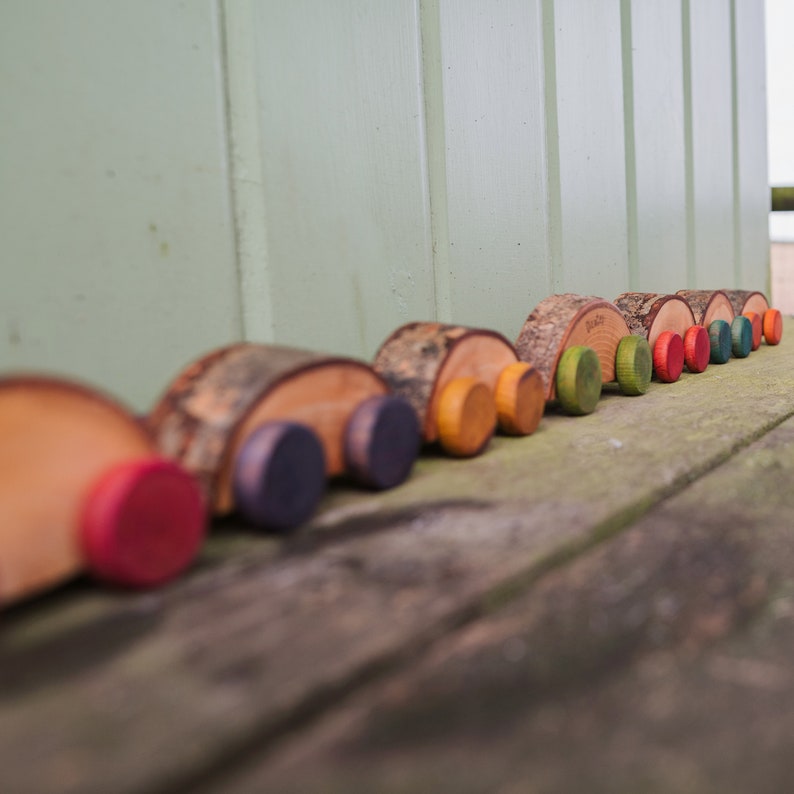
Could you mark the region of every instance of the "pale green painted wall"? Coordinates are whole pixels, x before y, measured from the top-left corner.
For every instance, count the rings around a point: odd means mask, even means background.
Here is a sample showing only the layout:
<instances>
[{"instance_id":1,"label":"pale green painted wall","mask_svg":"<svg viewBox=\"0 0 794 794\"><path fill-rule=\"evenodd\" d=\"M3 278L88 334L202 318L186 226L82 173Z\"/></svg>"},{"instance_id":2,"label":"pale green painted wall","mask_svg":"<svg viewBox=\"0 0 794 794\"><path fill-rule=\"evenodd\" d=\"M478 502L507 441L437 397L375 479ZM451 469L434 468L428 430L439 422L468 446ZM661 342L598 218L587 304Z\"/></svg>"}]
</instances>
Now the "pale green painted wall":
<instances>
[{"instance_id":1,"label":"pale green painted wall","mask_svg":"<svg viewBox=\"0 0 794 794\"><path fill-rule=\"evenodd\" d=\"M0 295L0 366L4 369L46 369L87 379L126 398L140 408L151 402L179 366L200 350L240 336L241 329L227 163L219 17L213 2L70 0L2 0L0 13L0 259L3 268Z\"/></svg>"},{"instance_id":2,"label":"pale green painted wall","mask_svg":"<svg viewBox=\"0 0 794 794\"><path fill-rule=\"evenodd\" d=\"M434 317L495 328L513 337L533 305L552 291L570 290L612 297L626 289L669 291L688 285L766 288L768 264L763 4L751 0L455 0L4 0L0 7L0 229L3 290L0 294L0 367L45 368L85 378L144 408L182 364L206 348L245 336L370 357L383 337L401 322Z\"/></svg>"}]
</instances>

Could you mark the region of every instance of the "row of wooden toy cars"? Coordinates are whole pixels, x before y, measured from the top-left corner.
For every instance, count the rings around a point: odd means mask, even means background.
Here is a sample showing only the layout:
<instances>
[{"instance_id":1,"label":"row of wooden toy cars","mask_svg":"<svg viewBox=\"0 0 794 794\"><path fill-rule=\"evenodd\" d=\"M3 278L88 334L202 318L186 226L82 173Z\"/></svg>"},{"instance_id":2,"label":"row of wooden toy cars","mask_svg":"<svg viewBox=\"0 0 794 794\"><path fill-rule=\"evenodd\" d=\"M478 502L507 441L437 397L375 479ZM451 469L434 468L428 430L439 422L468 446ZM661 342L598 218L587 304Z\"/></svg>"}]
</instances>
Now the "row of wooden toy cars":
<instances>
[{"instance_id":1,"label":"row of wooden toy cars","mask_svg":"<svg viewBox=\"0 0 794 794\"><path fill-rule=\"evenodd\" d=\"M644 394L654 370L661 381L675 381L685 365L694 373L759 347L762 332L769 344L779 343L783 320L760 293L740 291L688 291L673 295L626 293L611 301L568 294L548 297L530 314L514 346L497 332L429 322L412 323L399 328L382 344L372 364L277 346L242 343L215 350L192 363L179 374L147 417L137 419L113 400L83 386L50 377L11 376L0 379L0 603L13 602L87 570L105 581L132 587L155 586L175 577L193 561L204 538L208 516L238 512L253 524L274 530L286 530L310 518L330 478L344 475L372 489L392 488L407 479L421 445L437 442L447 454L471 457L484 449L497 426L508 435L529 435L537 428L547 403L554 402L570 414L586 414L595 409L603 383L616 381L624 394Z\"/></svg>"}]
</instances>

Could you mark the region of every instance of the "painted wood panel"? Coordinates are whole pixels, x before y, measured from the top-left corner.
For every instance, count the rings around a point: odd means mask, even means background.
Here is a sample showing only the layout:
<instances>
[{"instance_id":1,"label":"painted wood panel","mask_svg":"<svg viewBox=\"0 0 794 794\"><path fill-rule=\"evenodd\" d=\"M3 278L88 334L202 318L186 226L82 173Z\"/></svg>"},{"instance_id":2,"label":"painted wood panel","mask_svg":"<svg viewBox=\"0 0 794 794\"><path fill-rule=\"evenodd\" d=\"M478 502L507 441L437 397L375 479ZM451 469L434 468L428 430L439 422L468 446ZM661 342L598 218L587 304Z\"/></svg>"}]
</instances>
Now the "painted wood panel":
<instances>
[{"instance_id":1,"label":"painted wood panel","mask_svg":"<svg viewBox=\"0 0 794 794\"><path fill-rule=\"evenodd\" d=\"M220 40L214 4L153 1L109 4L99 0L62 3L39 0L7 0L0 5L0 185L0 238L3 242L3 288L0 293L0 367L48 369L88 379L123 396L139 408L149 405L178 368L202 349L228 341L240 332L224 136L224 105L219 65Z\"/></svg>"},{"instance_id":2,"label":"painted wood panel","mask_svg":"<svg viewBox=\"0 0 794 794\"><path fill-rule=\"evenodd\" d=\"M0 296L0 365L51 369L91 379L143 407L185 361L199 351L241 335L368 357L396 325L435 317L497 328L512 337L530 309L548 293L570 290L612 297L629 287L666 291L685 286L764 286L767 238L762 13L754 0L407 0L335 1L217 0L132 2L8 0L0 6L0 181L0 233L4 242L4 288Z\"/></svg>"},{"instance_id":3,"label":"painted wood panel","mask_svg":"<svg viewBox=\"0 0 794 794\"><path fill-rule=\"evenodd\" d=\"M687 282L687 240L682 31L681 2L652 2L623 0L624 23L630 32L629 38L624 35L624 66L631 101L627 105L627 167L629 171L628 188L630 205L630 255L632 288L656 292L674 292Z\"/></svg>"},{"instance_id":4,"label":"painted wood panel","mask_svg":"<svg viewBox=\"0 0 794 794\"><path fill-rule=\"evenodd\" d=\"M547 230L547 204L542 17L540 1L510 0L496 4L454 0L443 0L440 11L446 174L445 190L448 225L451 316L458 322L495 328L515 339L528 312L551 291Z\"/></svg>"},{"instance_id":5,"label":"painted wood panel","mask_svg":"<svg viewBox=\"0 0 794 794\"><path fill-rule=\"evenodd\" d=\"M770 281L770 248L768 226L770 199L767 158L767 146L766 67L764 53L765 25L763 5L754 0L735 0L734 40L735 44L735 102L737 194L735 198L735 221L738 227L737 254L739 261L736 276L737 283L745 288L765 289Z\"/></svg>"},{"instance_id":6,"label":"painted wood panel","mask_svg":"<svg viewBox=\"0 0 794 794\"><path fill-rule=\"evenodd\" d=\"M551 151L549 169L559 171L559 235L551 239L561 241L558 262L553 262L552 287L554 292L569 291L613 297L628 287L628 244L622 74L620 5L617 0L596 0L586 3L575 0L557 0L552 4L546 0L544 8L553 36L547 34L547 67L554 65L558 152ZM553 224L556 200L552 195L551 206ZM549 180L553 187L556 178L552 173Z\"/></svg>"},{"instance_id":7,"label":"painted wood panel","mask_svg":"<svg viewBox=\"0 0 794 794\"><path fill-rule=\"evenodd\" d=\"M731 21L729 0L690 0L688 4L689 54L691 74L692 203L693 265L691 274L696 288L714 288L735 285L733 219L733 121L731 73Z\"/></svg>"},{"instance_id":8,"label":"painted wood panel","mask_svg":"<svg viewBox=\"0 0 794 794\"><path fill-rule=\"evenodd\" d=\"M298 0L287 3L262 0L254 5L254 17L262 172L261 179L267 223L267 252L275 340L371 358L377 346L397 325L413 319L432 319L435 312L427 182L418 8L414 0L368 3L345 0L329 4ZM246 267L265 266L251 261Z\"/></svg>"}]
</instances>

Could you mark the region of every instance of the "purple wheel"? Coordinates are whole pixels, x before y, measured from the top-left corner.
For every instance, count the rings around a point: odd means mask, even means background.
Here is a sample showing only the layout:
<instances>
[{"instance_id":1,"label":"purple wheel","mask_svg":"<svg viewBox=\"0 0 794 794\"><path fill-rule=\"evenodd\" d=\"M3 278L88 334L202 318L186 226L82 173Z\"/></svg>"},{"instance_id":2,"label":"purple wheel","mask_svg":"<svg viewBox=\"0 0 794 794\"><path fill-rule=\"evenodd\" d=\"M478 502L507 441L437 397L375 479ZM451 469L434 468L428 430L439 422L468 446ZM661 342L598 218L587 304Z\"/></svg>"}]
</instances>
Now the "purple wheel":
<instances>
[{"instance_id":1,"label":"purple wheel","mask_svg":"<svg viewBox=\"0 0 794 794\"><path fill-rule=\"evenodd\" d=\"M245 442L234 465L233 490L236 507L243 516L254 524L270 530L283 531L288 530L304 522L312 515L324 492L326 481L324 452L320 441L308 427L294 422L272 421L264 424L255 430Z\"/></svg>"},{"instance_id":2,"label":"purple wheel","mask_svg":"<svg viewBox=\"0 0 794 794\"><path fill-rule=\"evenodd\" d=\"M394 396L381 396L370 398L361 403L352 415L345 432L344 450L346 466L349 473L360 484L379 490L395 487L403 482L408 476L419 451L421 440L419 424L413 408L404 399Z\"/></svg>"}]
</instances>

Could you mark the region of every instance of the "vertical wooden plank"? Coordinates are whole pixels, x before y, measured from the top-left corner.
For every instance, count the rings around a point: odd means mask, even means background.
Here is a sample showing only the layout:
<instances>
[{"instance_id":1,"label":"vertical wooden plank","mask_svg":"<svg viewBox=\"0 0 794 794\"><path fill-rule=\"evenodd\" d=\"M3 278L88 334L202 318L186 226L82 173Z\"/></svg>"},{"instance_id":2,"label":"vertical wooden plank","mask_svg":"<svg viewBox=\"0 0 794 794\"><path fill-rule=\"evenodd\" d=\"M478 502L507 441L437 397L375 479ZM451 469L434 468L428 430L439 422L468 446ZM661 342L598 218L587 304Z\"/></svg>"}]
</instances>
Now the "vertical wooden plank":
<instances>
[{"instance_id":1,"label":"vertical wooden plank","mask_svg":"<svg viewBox=\"0 0 794 794\"><path fill-rule=\"evenodd\" d=\"M555 289L612 297L628 287L628 244L622 78L620 5L618 0L595 0L586 4L574 0L556 0L553 9L554 16L557 122L559 137L559 169L562 245L561 257L562 273Z\"/></svg>"},{"instance_id":2,"label":"vertical wooden plank","mask_svg":"<svg viewBox=\"0 0 794 794\"><path fill-rule=\"evenodd\" d=\"M624 22L630 31L628 41L624 38L625 72L631 75L631 108L627 108L627 124L631 132L627 137L627 157L635 179L628 179L629 198L635 203L636 228L629 230L634 245L631 251L636 289L657 292L674 292L687 282L687 242L682 31L680 2L668 0L623 0Z\"/></svg>"},{"instance_id":3,"label":"vertical wooden plank","mask_svg":"<svg viewBox=\"0 0 794 794\"><path fill-rule=\"evenodd\" d=\"M734 116L736 131L736 147L738 194L736 202L737 220L739 227L737 280L740 286L755 289L767 289L770 279L769 258L770 252L768 222L770 199L767 159L765 32L764 5L753 0L734 0L734 49L736 74Z\"/></svg>"},{"instance_id":4,"label":"vertical wooden plank","mask_svg":"<svg viewBox=\"0 0 794 794\"><path fill-rule=\"evenodd\" d=\"M76 0L67 4L40 0L8 0L0 5L0 185L0 237L3 247L3 285L0 296L0 367L48 369L91 380L142 408L150 403L176 370L199 351L238 336L240 328L228 186L217 9L211 0L189 3L153 1L108 4L102 0Z\"/></svg>"},{"instance_id":5,"label":"vertical wooden plank","mask_svg":"<svg viewBox=\"0 0 794 794\"><path fill-rule=\"evenodd\" d=\"M226 89L231 194L235 227L242 327L244 339L274 342L274 323L267 230L267 218L263 190L263 174L259 125L258 80L253 0L222 0L221 9L225 85Z\"/></svg>"},{"instance_id":6,"label":"vertical wooden plank","mask_svg":"<svg viewBox=\"0 0 794 794\"><path fill-rule=\"evenodd\" d=\"M449 237L450 297L452 316L458 322L495 328L514 339L529 311L551 291L547 232L543 52L540 0L529 2L518 0L484 4L473 0L442 0L440 7L443 93L446 146L446 189Z\"/></svg>"},{"instance_id":7,"label":"vertical wooden plank","mask_svg":"<svg viewBox=\"0 0 794 794\"><path fill-rule=\"evenodd\" d=\"M279 341L370 357L384 337L401 322L435 315L427 180L418 6L414 0L370 3L257 0L253 20L256 51L262 174L275 338ZM251 217L249 223L265 222Z\"/></svg>"},{"instance_id":8,"label":"vertical wooden plank","mask_svg":"<svg viewBox=\"0 0 794 794\"><path fill-rule=\"evenodd\" d=\"M425 135L427 154L427 168L435 299L435 314L437 321L452 322L451 289L452 277L450 257L446 164L447 143L444 116L443 60L441 41L441 23L440 0L419 0L422 53L422 76L425 114Z\"/></svg>"},{"instance_id":9,"label":"vertical wooden plank","mask_svg":"<svg viewBox=\"0 0 794 794\"><path fill-rule=\"evenodd\" d=\"M733 159L730 4L729 0L692 0L688 3L691 79L692 183L694 251L694 285L698 288L713 288L717 286L734 286L733 185Z\"/></svg>"}]
</instances>

